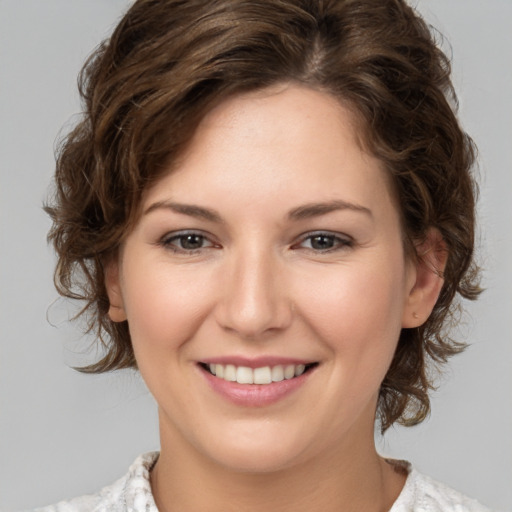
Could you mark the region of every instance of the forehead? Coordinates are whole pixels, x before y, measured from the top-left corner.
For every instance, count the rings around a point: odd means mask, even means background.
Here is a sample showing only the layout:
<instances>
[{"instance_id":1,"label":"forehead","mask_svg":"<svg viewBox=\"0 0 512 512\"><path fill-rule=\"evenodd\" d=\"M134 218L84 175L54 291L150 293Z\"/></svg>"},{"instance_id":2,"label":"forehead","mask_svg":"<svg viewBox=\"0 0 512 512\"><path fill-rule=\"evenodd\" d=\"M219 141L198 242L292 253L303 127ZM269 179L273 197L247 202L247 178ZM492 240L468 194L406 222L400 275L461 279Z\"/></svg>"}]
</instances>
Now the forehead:
<instances>
[{"instance_id":1,"label":"forehead","mask_svg":"<svg viewBox=\"0 0 512 512\"><path fill-rule=\"evenodd\" d=\"M344 181L338 184L346 189L364 188L366 192L380 193L389 188L388 177L380 161L370 155L362 146L360 124L352 111L331 95L301 86L284 84L274 87L229 98L218 105L203 118L185 151L168 168L167 175L148 192L154 197L163 181L178 188L182 185L200 195L208 194L208 189L197 185L214 181L226 189L238 187L251 189L271 187L280 189L288 196L307 185L309 193L326 194L325 187L333 188L343 175Z\"/></svg>"}]
</instances>

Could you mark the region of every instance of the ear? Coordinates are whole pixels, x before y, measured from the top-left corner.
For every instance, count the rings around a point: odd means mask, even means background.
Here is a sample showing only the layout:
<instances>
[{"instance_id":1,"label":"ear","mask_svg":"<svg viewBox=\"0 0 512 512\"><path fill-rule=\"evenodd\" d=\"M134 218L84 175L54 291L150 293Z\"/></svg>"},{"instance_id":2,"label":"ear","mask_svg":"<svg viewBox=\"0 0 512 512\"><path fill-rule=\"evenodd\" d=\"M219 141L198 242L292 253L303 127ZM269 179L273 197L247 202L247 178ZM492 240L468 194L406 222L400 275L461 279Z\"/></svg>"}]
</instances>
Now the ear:
<instances>
[{"instance_id":1,"label":"ear","mask_svg":"<svg viewBox=\"0 0 512 512\"><path fill-rule=\"evenodd\" d=\"M105 266L105 285L110 304L108 314L110 319L114 322L121 322L127 320L127 317L125 312L121 289L120 280L119 262L118 262L117 258L112 258Z\"/></svg>"},{"instance_id":2,"label":"ear","mask_svg":"<svg viewBox=\"0 0 512 512\"><path fill-rule=\"evenodd\" d=\"M408 290L402 321L402 328L415 328L426 322L436 303L444 283L443 273L446 265L448 254L445 242L437 229L430 228L425 239L415 245L416 257L411 263L410 275L407 286Z\"/></svg>"}]
</instances>

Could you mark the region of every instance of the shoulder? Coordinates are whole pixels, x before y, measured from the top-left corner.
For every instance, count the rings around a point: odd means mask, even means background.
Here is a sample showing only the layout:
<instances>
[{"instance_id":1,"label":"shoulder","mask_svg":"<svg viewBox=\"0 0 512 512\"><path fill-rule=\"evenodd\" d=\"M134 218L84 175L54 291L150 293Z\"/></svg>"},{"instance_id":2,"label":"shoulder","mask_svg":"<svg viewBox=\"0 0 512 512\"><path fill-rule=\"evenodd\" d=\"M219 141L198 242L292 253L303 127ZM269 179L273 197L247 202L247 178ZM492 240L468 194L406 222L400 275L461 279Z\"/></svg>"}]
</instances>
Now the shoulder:
<instances>
[{"instance_id":1,"label":"shoulder","mask_svg":"<svg viewBox=\"0 0 512 512\"><path fill-rule=\"evenodd\" d=\"M405 485L400 495L390 511L393 512L492 512L488 509L477 501L466 496L442 483L420 473L414 469L410 469Z\"/></svg>"},{"instance_id":2,"label":"shoulder","mask_svg":"<svg viewBox=\"0 0 512 512\"><path fill-rule=\"evenodd\" d=\"M123 512L129 510L135 512L158 512L152 495L149 477L150 471L158 457L158 452L151 452L138 457L130 467L127 474L112 484L95 494L78 497L68 501L64 501L45 507L35 509L31 512Z\"/></svg>"}]
</instances>

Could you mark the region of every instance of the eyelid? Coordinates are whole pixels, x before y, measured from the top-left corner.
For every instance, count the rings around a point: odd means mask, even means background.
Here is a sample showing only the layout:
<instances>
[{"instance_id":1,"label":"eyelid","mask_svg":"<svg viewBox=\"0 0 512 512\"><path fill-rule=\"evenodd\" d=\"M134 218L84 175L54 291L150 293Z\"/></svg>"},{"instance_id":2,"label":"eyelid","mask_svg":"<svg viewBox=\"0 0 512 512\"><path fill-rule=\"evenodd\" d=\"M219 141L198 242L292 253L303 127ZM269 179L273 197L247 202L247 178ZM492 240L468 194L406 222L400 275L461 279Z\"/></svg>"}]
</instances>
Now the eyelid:
<instances>
[{"instance_id":1,"label":"eyelid","mask_svg":"<svg viewBox=\"0 0 512 512\"><path fill-rule=\"evenodd\" d=\"M177 253L192 254L208 249L215 248L219 248L220 244L216 242L211 234L198 229L182 229L184 230L169 231L157 240L156 244ZM305 249L319 254L338 251L354 245L354 241L352 237L344 233L335 232L327 230L316 230L301 234L291 246L291 249ZM202 238L207 244L195 249L186 249L173 244L173 242L189 235L195 235ZM301 245L306 241L320 236L324 236L328 238L332 238L334 242L334 246L326 249L316 249L312 247L305 247Z\"/></svg>"},{"instance_id":2,"label":"eyelid","mask_svg":"<svg viewBox=\"0 0 512 512\"><path fill-rule=\"evenodd\" d=\"M292 249L300 249L302 244L307 240L315 237L322 236L333 238L336 244L334 247L323 250L305 247L301 248L312 251L316 253L328 253L343 249L354 245L354 239L350 236L346 234L327 230L316 230L314 231L305 233L298 237L297 242L292 245Z\"/></svg>"},{"instance_id":3,"label":"eyelid","mask_svg":"<svg viewBox=\"0 0 512 512\"><path fill-rule=\"evenodd\" d=\"M219 244L214 241L212 235L201 230L197 229L184 229L182 230L172 231L168 232L158 239L157 244L158 245L177 253L192 254L207 249L219 247ZM195 249L184 249L172 244L172 242L188 235L195 235L208 242L208 245Z\"/></svg>"}]
</instances>

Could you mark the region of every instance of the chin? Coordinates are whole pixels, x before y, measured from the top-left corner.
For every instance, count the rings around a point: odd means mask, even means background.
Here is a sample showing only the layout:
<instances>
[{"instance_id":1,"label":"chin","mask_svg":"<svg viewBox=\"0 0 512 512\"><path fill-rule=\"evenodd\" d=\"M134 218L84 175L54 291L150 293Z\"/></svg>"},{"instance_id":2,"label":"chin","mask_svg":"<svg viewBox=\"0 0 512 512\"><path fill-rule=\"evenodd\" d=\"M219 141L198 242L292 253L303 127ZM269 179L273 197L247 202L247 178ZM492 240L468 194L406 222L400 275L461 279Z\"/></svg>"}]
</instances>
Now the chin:
<instances>
[{"instance_id":1,"label":"chin","mask_svg":"<svg viewBox=\"0 0 512 512\"><path fill-rule=\"evenodd\" d=\"M210 458L215 463L231 471L246 473L269 473L287 469L303 461L309 442L305 439L298 439L289 433L285 437L283 428L277 433L270 431L264 432L260 429L252 435L247 430L238 435L232 431L220 441L215 444L204 445L203 454Z\"/></svg>"}]
</instances>

